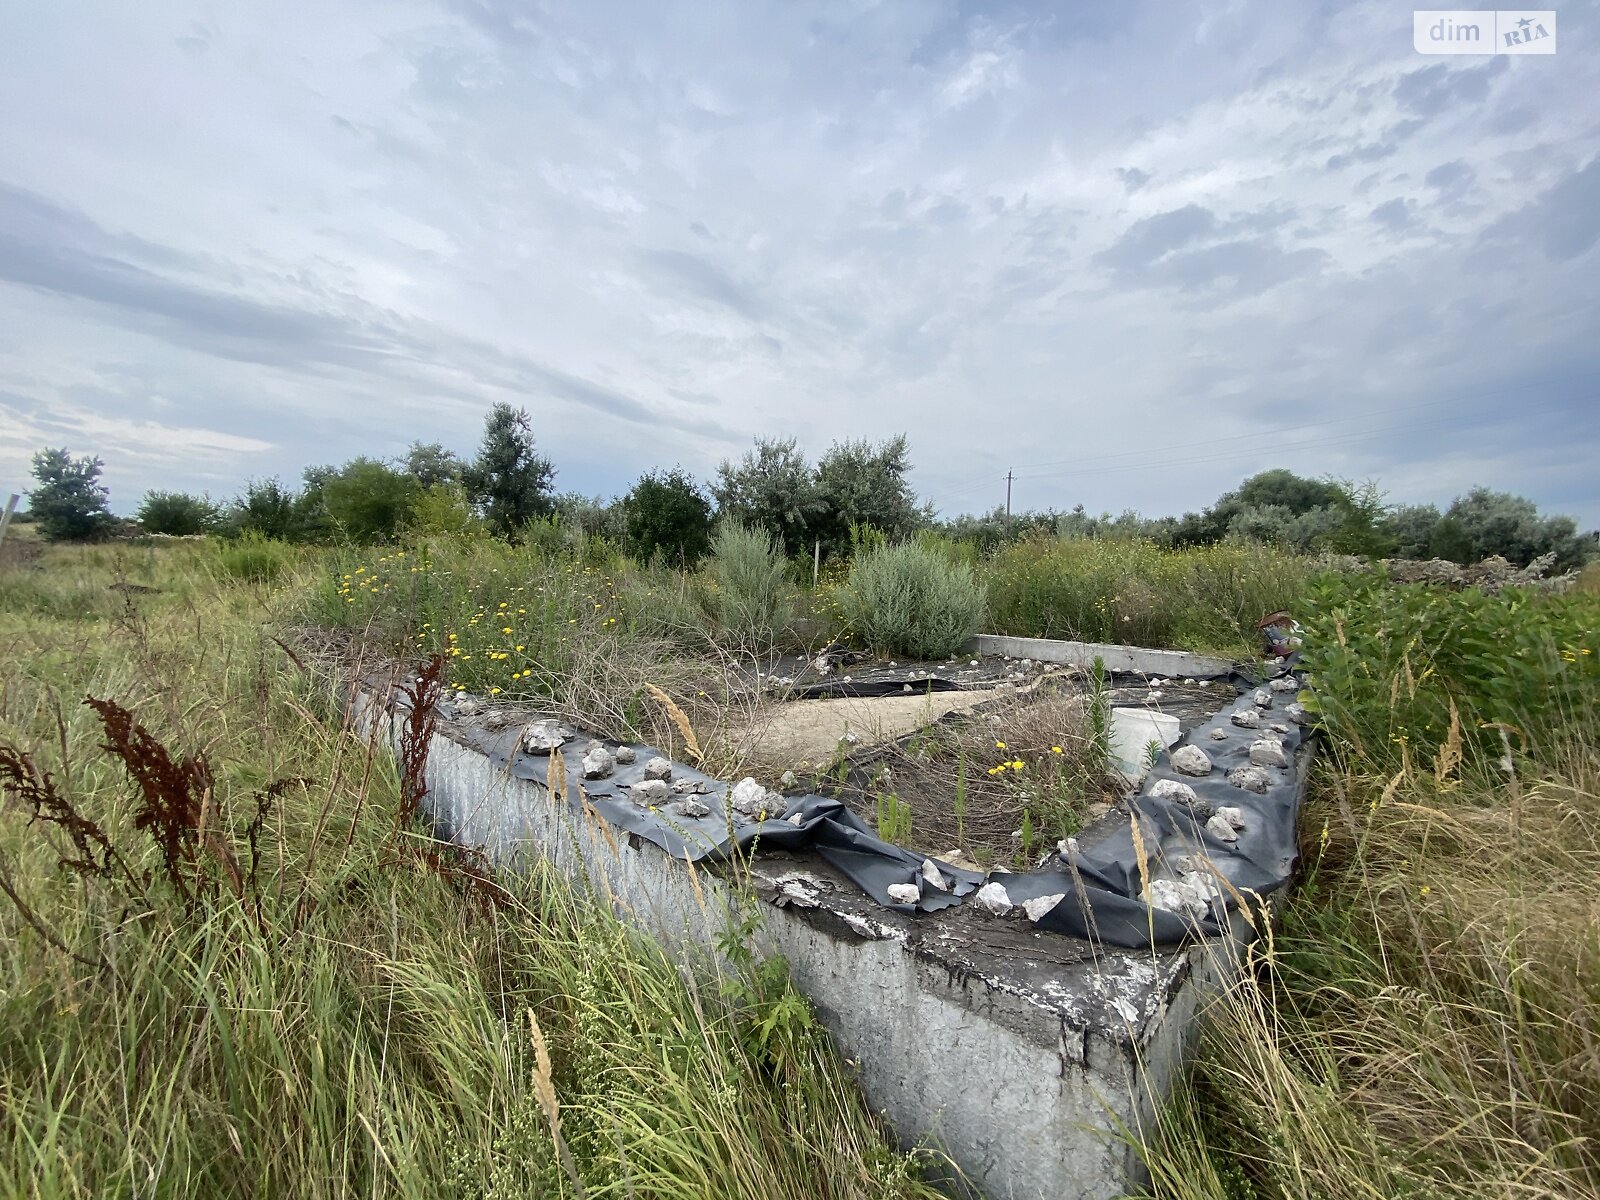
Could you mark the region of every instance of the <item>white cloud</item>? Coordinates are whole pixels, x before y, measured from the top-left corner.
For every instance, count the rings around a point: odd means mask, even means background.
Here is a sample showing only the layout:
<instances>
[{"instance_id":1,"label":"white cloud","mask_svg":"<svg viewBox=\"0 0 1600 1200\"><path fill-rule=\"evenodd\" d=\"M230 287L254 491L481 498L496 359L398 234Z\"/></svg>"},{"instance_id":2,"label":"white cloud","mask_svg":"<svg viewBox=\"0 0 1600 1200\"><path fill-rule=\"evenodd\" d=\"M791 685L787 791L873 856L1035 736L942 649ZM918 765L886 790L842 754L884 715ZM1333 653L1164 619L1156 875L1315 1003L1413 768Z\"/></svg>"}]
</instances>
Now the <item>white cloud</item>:
<instances>
[{"instance_id":1,"label":"white cloud","mask_svg":"<svg viewBox=\"0 0 1600 1200\"><path fill-rule=\"evenodd\" d=\"M253 14L170 0L134 7L99 0L94 13L42 11L0 40L0 131L11 203L0 220L0 482L24 472L30 450L70 435L104 457L121 496L149 486L205 485L439 439L468 451L491 401L525 401L567 488L609 492L648 467L678 462L704 475L752 434L798 435L815 453L835 438L910 433L918 482L946 510L991 505L1016 467L1019 504L1183 510L1268 465L1381 477L1419 499L1442 499L1478 481L1517 489L1600 522L1600 496L1581 472L1542 470L1552 445L1593 456L1600 279L1587 201L1600 137L1585 101L1600 82L1600 60L1577 53L1499 63L1420 59L1387 3L1324 9L1242 2L1185 19L1166 6L966 14L943 4L641 8L624 18L593 6L430 0ZM1382 414L1421 413L1452 396L1454 417L1410 438L1382 437ZM1251 430L1344 415L1321 439L1250 439ZM1497 417L1511 403L1530 415L1508 430Z\"/></svg>"}]
</instances>

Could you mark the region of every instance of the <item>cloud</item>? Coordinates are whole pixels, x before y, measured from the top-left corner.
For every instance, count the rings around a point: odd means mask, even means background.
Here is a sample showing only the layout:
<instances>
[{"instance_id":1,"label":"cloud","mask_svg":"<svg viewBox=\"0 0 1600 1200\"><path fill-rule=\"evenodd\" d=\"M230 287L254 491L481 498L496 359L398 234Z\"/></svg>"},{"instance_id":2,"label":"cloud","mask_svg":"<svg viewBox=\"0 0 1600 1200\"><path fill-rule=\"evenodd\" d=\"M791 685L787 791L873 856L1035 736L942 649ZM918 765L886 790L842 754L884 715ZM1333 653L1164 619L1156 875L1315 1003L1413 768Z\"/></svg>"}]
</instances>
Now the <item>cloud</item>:
<instances>
[{"instance_id":1,"label":"cloud","mask_svg":"<svg viewBox=\"0 0 1600 1200\"><path fill-rule=\"evenodd\" d=\"M1587 332L1600 323L1600 133L1583 101L1600 89L1600 58L1419 60L1389 6L1366 0L1329 9L1244 0L1191 20L1150 4L1067 10L1029 3L797 6L761 0L694 11L491 0L260 11L170 0L154 9L91 0L44 9L0 44L0 476L23 478L33 442L67 438L103 455L116 498L156 485L230 491L242 477L402 449L418 437L470 452L491 402L525 404L566 488L620 491L648 467L675 461L703 476L756 435L796 436L815 454L837 439L910 433L918 486L945 511L991 506L1011 469L1020 506L1195 509L1253 469L1276 465L1399 481L1397 499L1443 500L1477 481L1527 491L1600 520L1600 497L1577 469L1544 465L1600 451L1583 421L1600 383ZM1416 436L1383 435L1409 413L1440 418Z\"/></svg>"},{"instance_id":2,"label":"cloud","mask_svg":"<svg viewBox=\"0 0 1600 1200\"><path fill-rule=\"evenodd\" d=\"M1114 277L1124 285L1169 286L1185 291L1223 290L1265 290L1318 267L1326 253L1313 247L1289 250L1271 237L1239 237L1240 233L1267 233L1292 219L1292 214L1279 210L1263 210L1220 221L1209 209L1193 204L1134 222L1112 245L1094 257L1096 262L1112 271Z\"/></svg>"},{"instance_id":3,"label":"cloud","mask_svg":"<svg viewBox=\"0 0 1600 1200\"><path fill-rule=\"evenodd\" d=\"M1395 198L1377 206L1368 214L1368 219L1395 234L1406 233L1416 226L1415 202L1407 198Z\"/></svg>"},{"instance_id":4,"label":"cloud","mask_svg":"<svg viewBox=\"0 0 1600 1200\"><path fill-rule=\"evenodd\" d=\"M1437 63L1404 74L1395 85L1394 96L1403 108L1425 118L1435 117L1448 112L1460 113L1482 105L1489 95L1493 81L1508 69L1510 59L1497 55L1481 66L1463 67L1442 63Z\"/></svg>"}]
</instances>

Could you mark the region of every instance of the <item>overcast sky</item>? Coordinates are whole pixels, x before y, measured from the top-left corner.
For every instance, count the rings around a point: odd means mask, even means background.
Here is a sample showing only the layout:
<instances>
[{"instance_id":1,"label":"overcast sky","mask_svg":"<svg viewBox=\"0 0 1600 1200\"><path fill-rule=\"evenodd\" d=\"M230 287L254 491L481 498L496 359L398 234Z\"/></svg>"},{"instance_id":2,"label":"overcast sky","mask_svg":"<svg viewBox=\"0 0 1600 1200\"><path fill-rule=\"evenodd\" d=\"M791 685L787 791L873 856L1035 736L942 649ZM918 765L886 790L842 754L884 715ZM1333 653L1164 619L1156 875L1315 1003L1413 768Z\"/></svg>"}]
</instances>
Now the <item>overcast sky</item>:
<instances>
[{"instance_id":1,"label":"overcast sky","mask_svg":"<svg viewBox=\"0 0 1600 1200\"><path fill-rule=\"evenodd\" d=\"M1484 482L1600 525L1600 9L1593 3L1561 6L1555 56L1421 57L1412 50L1412 9L1395 4L732 3L691 5L425 0L253 5L175 0L19 0L0 6L0 491L24 485L30 453L49 444L100 455L120 511L153 486L234 495L243 480L436 440L470 453L493 401L525 404L563 490L611 495L647 468L678 463L704 477L760 435L794 436L814 456L836 439L910 435L916 488L947 514L993 507L1013 469L1015 506L1182 512L1267 466L1380 480L1394 501L1442 501Z\"/></svg>"}]
</instances>

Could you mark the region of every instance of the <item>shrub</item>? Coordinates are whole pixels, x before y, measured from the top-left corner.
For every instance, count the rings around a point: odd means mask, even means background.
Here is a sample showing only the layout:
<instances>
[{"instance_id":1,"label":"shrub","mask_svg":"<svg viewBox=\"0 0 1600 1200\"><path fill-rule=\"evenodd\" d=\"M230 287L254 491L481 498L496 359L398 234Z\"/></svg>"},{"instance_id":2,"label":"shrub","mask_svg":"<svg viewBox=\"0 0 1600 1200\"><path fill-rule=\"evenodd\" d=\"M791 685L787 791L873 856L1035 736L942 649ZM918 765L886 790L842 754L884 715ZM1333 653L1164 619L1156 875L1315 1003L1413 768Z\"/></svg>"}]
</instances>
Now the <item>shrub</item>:
<instances>
[{"instance_id":1,"label":"shrub","mask_svg":"<svg viewBox=\"0 0 1600 1200\"><path fill-rule=\"evenodd\" d=\"M292 560L292 550L283 542L267 538L255 532L247 532L239 538L218 543L215 553L217 566L221 573L228 577L253 583L268 583L277 579Z\"/></svg>"},{"instance_id":2,"label":"shrub","mask_svg":"<svg viewBox=\"0 0 1600 1200\"><path fill-rule=\"evenodd\" d=\"M190 536L203 533L214 527L218 518L218 509L207 497L178 492L152 490L146 493L137 512L137 519L147 533L177 536Z\"/></svg>"},{"instance_id":3,"label":"shrub","mask_svg":"<svg viewBox=\"0 0 1600 1200\"><path fill-rule=\"evenodd\" d=\"M732 520L722 521L713 540L709 587L703 595L703 605L717 635L739 646L752 649L771 647L791 626L796 612L796 594L780 542L769 534Z\"/></svg>"},{"instance_id":4,"label":"shrub","mask_svg":"<svg viewBox=\"0 0 1600 1200\"><path fill-rule=\"evenodd\" d=\"M414 479L381 462L360 456L321 480L320 490L323 508L337 530L346 538L362 544L393 538L409 513L417 491Z\"/></svg>"},{"instance_id":5,"label":"shrub","mask_svg":"<svg viewBox=\"0 0 1600 1200\"><path fill-rule=\"evenodd\" d=\"M266 479L248 481L244 493L233 501L225 518L228 531L236 535L253 534L260 538L286 539L294 532L297 523L296 506L297 493L274 476Z\"/></svg>"},{"instance_id":6,"label":"shrub","mask_svg":"<svg viewBox=\"0 0 1600 1200\"><path fill-rule=\"evenodd\" d=\"M712 523L710 503L692 477L679 467L668 471L652 471L641 477L620 503L625 519L627 548L641 561L647 562L659 556L668 562L687 567L693 567L710 549Z\"/></svg>"},{"instance_id":7,"label":"shrub","mask_svg":"<svg viewBox=\"0 0 1600 1200\"><path fill-rule=\"evenodd\" d=\"M954 562L933 545L917 541L871 547L858 554L839 598L842 610L855 635L876 651L899 654L920 659L942 658L955 654L981 628L986 608L986 591L969 565Z\"/></svg>"},{"instance_id":8,"label":"shrub","mask_svg":"<svg viewBox=\"0 0 1600 1200\"><path fill-rule=\"evenodd\" d=\"M445 481L428 486L418 493L412 501L409 522L413 531L422 537L467 538L488 535L487 526L474 510L461 484L453 481Z\"/></svg>"}]
</instances>

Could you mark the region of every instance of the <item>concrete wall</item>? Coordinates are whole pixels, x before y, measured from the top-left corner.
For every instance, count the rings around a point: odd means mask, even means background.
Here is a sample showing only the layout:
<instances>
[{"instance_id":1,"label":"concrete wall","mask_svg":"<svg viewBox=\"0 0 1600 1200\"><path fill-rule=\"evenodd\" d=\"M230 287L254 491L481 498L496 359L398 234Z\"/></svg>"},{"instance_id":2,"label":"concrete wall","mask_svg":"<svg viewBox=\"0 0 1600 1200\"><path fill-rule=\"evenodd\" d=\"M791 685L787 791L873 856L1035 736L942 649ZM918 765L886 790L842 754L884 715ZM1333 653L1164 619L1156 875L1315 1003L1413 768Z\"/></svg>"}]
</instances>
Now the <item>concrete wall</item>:
<instances>
[{"instance_id":1,"label":"concrete wall","mask_svg":"<svg viewBox=\"0 0 1600 1200\"><path fill-rule=\"evenodd\" d=\"M1177 651L1147 649L1118 645L991 635L979 635L968 643L968 652L977 655L1000 656L1090 668L1098 656L1109 672L1169 677L1211 678L1228 675L1235 667L1229 660Z\"/></svg>"},{"instance_id":2,"label":"concrete wall","mask_svg":"<svg viewBox=\"0 0 1600 1200\"><path fill-rule=\"evenodd\" d=\"M1134 1157L1113 1131L1143 1128L1185 1054L1211 953L1205 946L1174 952L1100 951L1072 939L1038 932L1021 919L992 919L970 903L929 916L909 917L880 908L814 856L771 855L758 858L746 876L691 866L551 798L540 783L519 779L461 741L463 729L446 725L432 738L426 804L441 835L482 850L497 864L514 869L536 854L607 900L618 914L658 938L690 966L704 966L741 888L769 901L758 941L765 952L782 954L846 1057L856 1063L865 1096L887 1116L903 1145L936 1144L992 1199L1113 1198L1138 1171ZM364 692L367 715L381 711Z\"/></svg>"}]
</instances>

